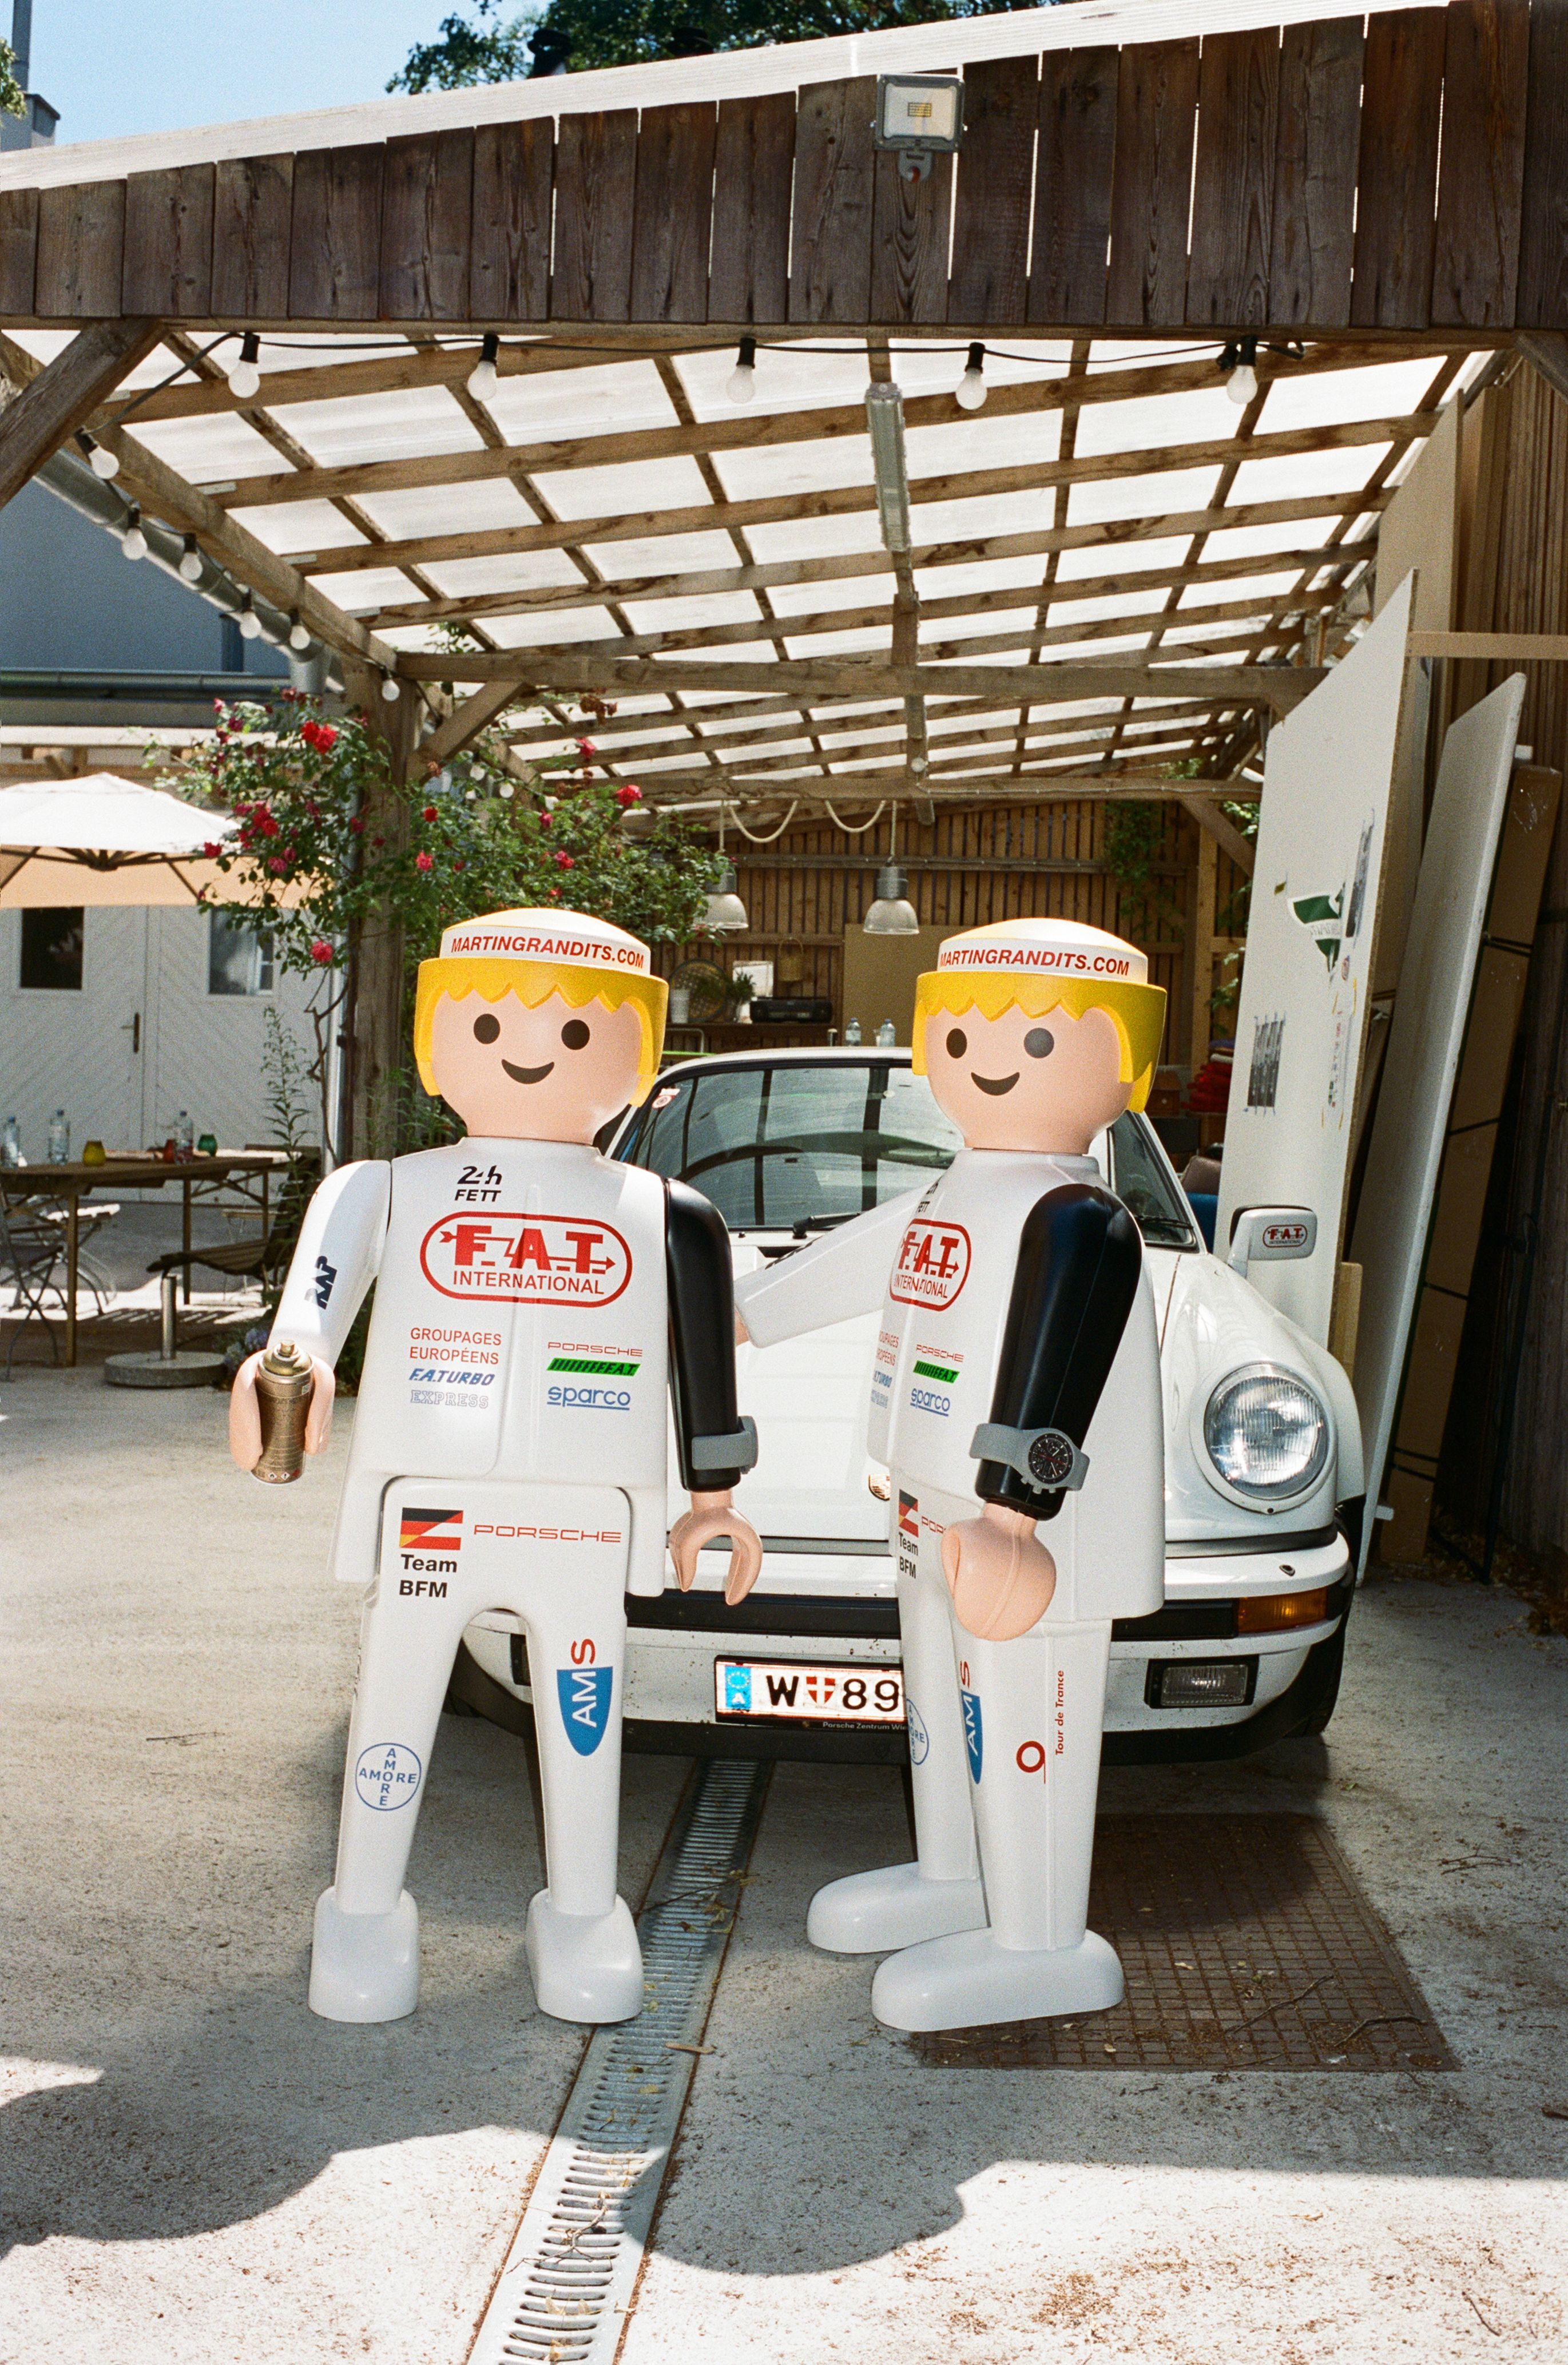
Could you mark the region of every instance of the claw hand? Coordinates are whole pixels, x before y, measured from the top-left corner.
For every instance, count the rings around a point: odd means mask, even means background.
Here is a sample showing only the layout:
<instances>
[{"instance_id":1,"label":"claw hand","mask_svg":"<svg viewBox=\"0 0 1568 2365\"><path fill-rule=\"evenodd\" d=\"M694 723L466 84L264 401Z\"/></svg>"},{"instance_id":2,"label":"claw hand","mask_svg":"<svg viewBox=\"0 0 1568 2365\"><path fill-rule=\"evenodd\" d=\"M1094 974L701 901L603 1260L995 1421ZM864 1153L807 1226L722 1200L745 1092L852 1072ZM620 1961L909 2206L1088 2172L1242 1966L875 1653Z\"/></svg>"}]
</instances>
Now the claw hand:
<instances>
[{"instance_id":1,"label":"claw hand","mask_svg":"<svg viewBox=\"0 0 1568 2365\"><path fill-rule=\"evenodd\" d=\"M1029 1631L1050 1605L1056 1584L1056 1565L1050 1553L1036 1538L1033 1518L988 1502L979 1519L959 1521L946 1528L942 1543L943 1566L959 1624L980 1639L1014 1640Z\"/></svg>"},{"instance_id":2,"label":"claw hand","mask_svg":"<svg viewBox=\"0 0 1568 2365\"><path fill-rule=\"evenodd\" d=\"M728 1489L711 1493L692 1492L690 1510L677 1521L670 1533L669 1545L681 1591L690 1591L696 1572L698 1551L713 1537L728 1535L733 1545L724 1590L726 1604L735 1606L748 1595L760 1571L763 1553L761 1541L748 1519L732 1508L732 1496Z\"/></svg>"},{"instance_id":3,"label":"claw hand","mask_svg":"<svg viewBox=\"0 0 1568 2365\"><path fill-rule=\"evenodd\" d=\"M241 1470L252 1473L263 1451L260 1414L254 1380L263 1356L259 1351L247 1358L238 1370L230 1396L229 1434L231 1456ZM322 1360L311 1357L313 1385L303 1441L307 1453L315 1454L323 1450L330 1437L335 1393L335 1379L332 1371Z\"/></svg>"}]
</instances>

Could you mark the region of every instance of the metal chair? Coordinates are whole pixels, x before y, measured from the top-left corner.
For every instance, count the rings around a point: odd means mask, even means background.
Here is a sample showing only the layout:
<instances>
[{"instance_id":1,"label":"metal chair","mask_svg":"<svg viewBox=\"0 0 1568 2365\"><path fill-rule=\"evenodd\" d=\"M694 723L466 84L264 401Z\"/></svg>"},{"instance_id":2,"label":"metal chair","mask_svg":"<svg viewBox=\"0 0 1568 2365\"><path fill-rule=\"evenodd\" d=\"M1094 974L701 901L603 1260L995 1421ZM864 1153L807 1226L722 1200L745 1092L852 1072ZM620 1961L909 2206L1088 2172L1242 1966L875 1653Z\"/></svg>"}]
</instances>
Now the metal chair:
<instances>
[{"instance_id":1,"label":"metal chair","mask_svg":"<svg viewBox=\"0 0 1568 2365\"><path fill-rule=\"evenodd\" d=\"M15 1352L28 1321L36 1316L44 1325L56 1366L60 1361L58 1341L42 1302L51 1287L63 1305L63 1286L52 1277L63 1256L63 1241L57 1231L32 1222L12 1218L4 1194L0 1192L0 1285L9 1286L14 1295L10 1315L21 1314L9 1342L5 1363L5 1379L12 1380Z\"/></svg>"}]
</instances>

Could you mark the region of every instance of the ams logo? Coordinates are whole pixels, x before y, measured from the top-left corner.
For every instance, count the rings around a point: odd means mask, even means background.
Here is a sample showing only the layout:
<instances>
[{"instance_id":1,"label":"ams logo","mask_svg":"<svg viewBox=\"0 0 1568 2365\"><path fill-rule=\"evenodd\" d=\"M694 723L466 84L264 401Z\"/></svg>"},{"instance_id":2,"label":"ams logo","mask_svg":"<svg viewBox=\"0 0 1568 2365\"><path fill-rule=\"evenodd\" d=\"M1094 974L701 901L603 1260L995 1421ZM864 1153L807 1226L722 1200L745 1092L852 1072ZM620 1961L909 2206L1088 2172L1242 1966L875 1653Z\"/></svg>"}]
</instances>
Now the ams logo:
<instances>
[{"instance_id":1,"label":"ams logo","mask_svg":"<svg viewBox=\"0 0 1568 2365\"><path fill-rule=\"evenodd\" d=\"M979 1694L969 1688L970 1679L969 1663L962 1662L959 1670L960 1696L964 1737L971 1778L978 1786L981 1778L983 1760L983 1724L981 1701Z\"/></svg>"},{"instance_id":2,"label":"ams logo","mask_svg":"<svg viewBox=\"0 0 1568 2365\"><path fill-rule=\"evenodd\" d=\"M596 1665L597 1651L593 1641L583 1638L571 1645L572 1666L557 1670L557 1689L561 1713L566 1735L577 1754L587 1756L594 1754L608 1730L614 1669Z\"/></svg>"},{"instance_id":3,"label":"ams logo","mask_svg":"<svg viewBox=\"0 0 1568 2365\"><path fill-rule=\"evenodd\" d=\"M459 1299L532 1305L607 1305L622 1295L632 1277L632 1255L626 1241L615 1227L597 1218L498 1213L479 1216L454 1215L432 1225L420 1245L420 1264L427 1279L443 1295Z\"/></svg>"}]
</instances>

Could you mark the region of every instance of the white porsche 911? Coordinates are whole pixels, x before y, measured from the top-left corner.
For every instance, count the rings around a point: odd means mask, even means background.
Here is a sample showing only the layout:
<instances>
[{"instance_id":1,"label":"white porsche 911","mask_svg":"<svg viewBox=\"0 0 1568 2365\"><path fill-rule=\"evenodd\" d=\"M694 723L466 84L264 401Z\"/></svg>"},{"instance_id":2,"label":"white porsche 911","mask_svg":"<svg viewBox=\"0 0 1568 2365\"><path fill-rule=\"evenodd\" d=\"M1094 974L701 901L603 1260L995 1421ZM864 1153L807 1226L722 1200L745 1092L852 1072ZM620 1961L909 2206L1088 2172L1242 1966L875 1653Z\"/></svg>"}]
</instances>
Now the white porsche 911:
<instances>
[{"instance_id":1,"label":"white porsche 911","mask_svg":"<svg viewBox=\"0 0 1568 2365\"><path fill-rule=\"evenodd\" d=\"M1141 1228L1160 1323L1165 1407L1166 1600L1157 1614L1114 1627L1104 1756L1122 1763L1238 1755L1327 1725L1338 1691L1363 1502L1361 1432L1351 1386L1341 1367L1204 1245L1174 1171L1148 1120L1127 1114L1095 1145L1094 1155ZM740 1409L756 1421L761 1456L736 1496L765 1541L764 1568L750 1598L732 1609L722 1597L728 1547L703 1554L694 1591L631 1600L624 1743L630 1750L901 1762L907 1752L892 1537L900 1514L886 1469L867 1452L868 1386L878 1322L860 1316L768 1350L738 1349ZM750 1050L673 1065L613 1140L610 1155L689 1182L710 1198L730 1227L736 1273L792 1252L816 1231L930 1183L959 1145L905 1049ZM532 1713L524 1637L511 1618L496 1612L469 1629L453 1686L457 1700L523 1731Z\"/></svg>"}]
</instances>

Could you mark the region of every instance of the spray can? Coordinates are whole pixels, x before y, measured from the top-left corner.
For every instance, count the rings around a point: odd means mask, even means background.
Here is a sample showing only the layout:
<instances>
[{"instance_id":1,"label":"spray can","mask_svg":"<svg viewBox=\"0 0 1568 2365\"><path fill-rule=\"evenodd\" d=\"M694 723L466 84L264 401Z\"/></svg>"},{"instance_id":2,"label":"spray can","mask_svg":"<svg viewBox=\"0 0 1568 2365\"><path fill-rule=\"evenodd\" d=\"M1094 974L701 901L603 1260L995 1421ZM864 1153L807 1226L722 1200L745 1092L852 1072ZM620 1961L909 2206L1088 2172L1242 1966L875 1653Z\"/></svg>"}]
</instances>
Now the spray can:
<instances>
[{"instance_id":1,"label":"spray can","mask_svg":"<svg viewBox=\"0 0 1568 2365\"><path fill-rule=\"evenodd\" d=\"M298 1478L304 1466L304 1431L313 1387L312 1362L289 1341L278 1340L265 1351L256 1373L255 1384L263 1442L262 1453L251 1474L268 1483L289 1483Z\"/></svg>"}]
</instances>

